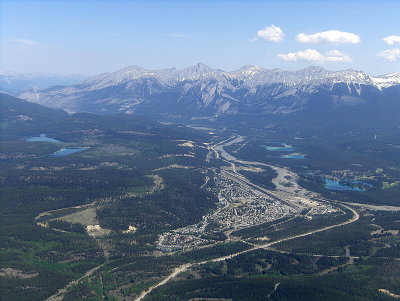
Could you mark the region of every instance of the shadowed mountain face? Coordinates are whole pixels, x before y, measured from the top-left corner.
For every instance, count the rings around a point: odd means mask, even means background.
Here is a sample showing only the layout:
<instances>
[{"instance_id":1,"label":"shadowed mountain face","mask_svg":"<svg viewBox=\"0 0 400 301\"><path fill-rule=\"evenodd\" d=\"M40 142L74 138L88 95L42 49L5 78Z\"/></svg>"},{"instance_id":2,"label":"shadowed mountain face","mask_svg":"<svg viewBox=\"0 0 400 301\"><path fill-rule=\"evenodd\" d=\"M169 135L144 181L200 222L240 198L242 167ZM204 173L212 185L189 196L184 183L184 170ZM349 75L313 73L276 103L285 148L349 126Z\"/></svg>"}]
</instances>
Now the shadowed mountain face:
<instances>
[{"instance_id":1,"label":"shadowed mountain face","mask_svg":"<svg viewBox=\"0 0 400 301\"><path fill-rule=\"evenodd\" d=\"M46 133L50 136L61 131L69 132L74 135L83 129L99 129L107 131L114 131L115 129L137 131L137 133L147 134L154 138L165 137L169 139L177 139L189 137L193 140L205 137L194 130L171 125L164 125L154 121L138 116L124 114L104 115L99 115L88 113L78 113L70 115L63 111L50 108L37 104L28 102L9 95L0 93L0 138L4 141L19 139L22 137L36 136L42 133Z\"/></svg>"},{"instance_id":2,"label":"shadowed mountain face","mask_svg":"<svg viewBox=\"0 0 400 301\"><path fill-rule=\"evenodd\" d=\"M125 68L113 73L102 74L75 85L60 87L52 87L42 90L30 90L19 94L20 98L54 108L58 108L73 112L89 112L105 114L120 112L131 114L137 113L158 118L165 118L172 115L178 115L182 117L245 116L278 118L295 115L301 115L308 118L322 116L333 117L338 114L345 117L362 114L367 118L389 117L400 109L400 73L373 77L361 71L349 70L331 72L319 67L311 67L293 72L276 69L271 70L250 66L246 66L236 71L228 72L211 68L203 64L198 64L182 70L173 69L147 70L134 66Z\"/></svg>"}]
</instances>

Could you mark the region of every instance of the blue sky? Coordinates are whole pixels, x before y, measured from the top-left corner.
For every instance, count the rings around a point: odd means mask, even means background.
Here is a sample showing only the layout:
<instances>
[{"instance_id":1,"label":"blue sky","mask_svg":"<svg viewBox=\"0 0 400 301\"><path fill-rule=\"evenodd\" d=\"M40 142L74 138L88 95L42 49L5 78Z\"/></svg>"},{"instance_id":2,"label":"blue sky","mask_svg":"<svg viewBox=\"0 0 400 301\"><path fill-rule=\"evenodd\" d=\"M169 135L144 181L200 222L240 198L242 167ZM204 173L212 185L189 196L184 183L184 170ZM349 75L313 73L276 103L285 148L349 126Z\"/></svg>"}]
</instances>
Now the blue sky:
<instances>
[{"instance_id":1,"label":"blue sky","mask_svg":"<svg viewBox=\"0 0 400 301\"><path fill-rule=\"evenodd\" d=\"M325 68L335 70L351 68L365 71L374 75L400 71L400 0L363 1L359 0L335 1L303 1L299 0L261 1L150 1L93 1L73 1L14 1L0 0L0 70L23 72L80 73L89 75L113 71L129 65L137 65L145 68L156 69L170 67L182 68L200 62L228 71L237 69L244 65L254 65L266 68L298 69L311 65L319 65ZM389 36L395 36L386 42L381 39ZM333 38L339 34L338 41ZM298 37L302 32L303 38Z\"/></svg>"}]
</instances>

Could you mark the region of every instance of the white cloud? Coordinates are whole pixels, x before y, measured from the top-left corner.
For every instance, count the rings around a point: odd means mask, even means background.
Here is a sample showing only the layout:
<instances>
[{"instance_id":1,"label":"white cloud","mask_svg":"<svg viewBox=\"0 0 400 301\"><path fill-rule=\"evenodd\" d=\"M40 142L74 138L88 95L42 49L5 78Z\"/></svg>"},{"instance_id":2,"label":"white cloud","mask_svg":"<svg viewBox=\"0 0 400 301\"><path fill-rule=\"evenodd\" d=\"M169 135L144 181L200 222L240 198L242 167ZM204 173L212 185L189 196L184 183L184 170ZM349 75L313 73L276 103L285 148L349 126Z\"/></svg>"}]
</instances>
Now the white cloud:
<instances>
[{"instance_id":1,"label":"white cloud","mask_svg":"<svg viewBox=\"0 0 400 301\"><path fill-rule=\"evenodd\" d=\"M355 44L360 43L361 40L359 36L353 33L339 31L337 30L330 30L328 31L315 33L310 35L304 34L306 33L301 33L297 35L297 41L303 43L324 43L337 44L346 43Z\"/></svg>"},{"instance_id":2,"label":"white cloud","mask_svg":"<svg viewBox=\"0 0 400 301\"><path fill-rule=\"evenodd\" d=\"M10 42L26 45L40 45L40 43L29 39L12 39L14 40L9 40Z\"/></svg>"},{"instance_id":3,"label":"white cloud","mask_svg":"<svg viewBox=\"0 0 400 301\"><path fill-rule=\"evenodd\" d=\"M187 38L188 36L188 35L181 33L174 33L170 35L171 37L176 38Z\"/></svg>"},{"instance_id":4,"label":"white cloud","mask_svg":"<svg viewBox=\"0 0 400 301\"><path fill-rule=\"evenodd\" d=\"M400 49L389 49L391 50L387 50L379 52L377 55L379 57L386 61L394 62L400 59Z\"/></svg>"},{"instance_id":5,"label":"white cloud","mask_svg":"<svg viewBox=\"0 0 400 301\"><path fill-rule=\"evenodd\" d=\"M326 51L326 55L331 56L345 56L344 53L338 50L331 50L327 52Z\"/></svg>"},{"instance_id":6,"label":"white cloud","mask_svg":"<svg viewBox=\"0 0 400 301\"><path fill-rule=\"evenodd\" d=\"M392 36L388 36L384 38L383 37L383 41L389 45L400 44L400 36L390 35Z\"/></svg>"},{"instance_id":7,"label":"white cloud","mask_svg":"<svg viewBox=\"0 0 400 301\"><path fill-rule=\"evenodd\" d=\"M257 32L257 36L251 39L251 41L255 41L259 39L262 39L271 42L276 42L274 43L282 42L284 38L284 34L282 30L278 27L274 25L270 25L264 29L260 30Z\"/></svg>"},{"instance_id":8,"label":"white cloud","mask_svg":"<svg viewBox=\"0 0 400 301\"><path fill-rule=\"evenodd\" d=\"M323 54L313 49L307 49L307 50L296 52L284 54L278 54L278 57L286 61L306 61L322 63L325 62L352 62L351 58L347 55L338 50L332 50Z\"/></svg>"}]
</instances>

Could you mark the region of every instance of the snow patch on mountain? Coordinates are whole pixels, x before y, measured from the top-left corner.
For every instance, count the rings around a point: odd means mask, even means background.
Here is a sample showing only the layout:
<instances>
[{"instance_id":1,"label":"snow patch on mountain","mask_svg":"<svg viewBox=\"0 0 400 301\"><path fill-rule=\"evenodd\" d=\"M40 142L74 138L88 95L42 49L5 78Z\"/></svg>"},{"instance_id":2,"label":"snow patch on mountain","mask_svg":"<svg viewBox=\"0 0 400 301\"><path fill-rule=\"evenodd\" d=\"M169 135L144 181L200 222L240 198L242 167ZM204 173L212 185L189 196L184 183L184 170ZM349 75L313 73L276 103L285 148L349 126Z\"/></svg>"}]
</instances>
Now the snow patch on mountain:
<instances>
[{"instance_id":1,"label":"snow patch on mountain","mask_svg":"<svg viewBox=\"0 0 400 301\"><path fill-rule=\"evenodd\" d=\"M377 86L381 89L389 88L389 87L397 85L400 85L400 72L398 73L393 73L375 77L373 78L375 82L376 86Z\"/></svg>"},{"instance_id":2,"label":"snow patch on mountain","mask_svg":"<svg viewBox=\"0 0 400 301\"><path fill-rule=\"evenodd\" d=\"M378 92L395 85L400 85L400 73L396 73L374 77L360 71L350 69L341 71L329 71L317 66L313 66L296 71L287 71L279 69L265 69L254 66L245 66L237 70L230 72L212 68L202 63L180 70L173 68L169 68L158 70L149 70L135 66L130 66L114 72L101 74L90 78L83 82L65 87L53 87L41 90L33 89L20 94L19 98L56 108L60 108L71 111L114 112L135 112L139 109L177 111L195 111L201 114L225 114L239 112L243 109L250 110L257 107L264 112L276 114L289 113L303 109L307 104L307 99L316 94L322 92L339 104L360 104L364 91L374 90Z\"/></svg>"}]
</instances>

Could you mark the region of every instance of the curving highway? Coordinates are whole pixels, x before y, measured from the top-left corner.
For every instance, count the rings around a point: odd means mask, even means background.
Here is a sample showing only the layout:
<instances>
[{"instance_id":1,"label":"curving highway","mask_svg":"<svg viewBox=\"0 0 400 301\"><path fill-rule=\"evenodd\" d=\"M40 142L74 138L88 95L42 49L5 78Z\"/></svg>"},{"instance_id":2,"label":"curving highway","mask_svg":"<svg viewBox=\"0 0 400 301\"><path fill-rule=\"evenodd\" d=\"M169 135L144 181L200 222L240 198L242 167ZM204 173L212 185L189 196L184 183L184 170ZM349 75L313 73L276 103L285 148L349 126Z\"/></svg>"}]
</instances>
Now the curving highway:
<instances>
[{"instance_id":1,"label":"curving highway","mask_svg":"<svg viewBox=\"0 0 400 301\"><path fill-rule=\"evenodd\" d=\"M158 283L150 287L133 300L138 301L142 300L155 289L166 284L179 274L194 266L201 265L211 262L218 262L233 258L246 253L261 249L268 248L274 245L291 240L311 235L339 227L344 226L357 221L360 217L356 211L350 207L344 204L336 204L339 206L345 207L353 213L352 217L346 221L336 224L320 228L300 234L294 235L263 244L257 245L245 250L228 255L195 263L184 264L175 268L168 276ZM247 185L251 186L253 188L261 191L270 195L269 191L252 183L244 177L235 173L234 164L236 162L243 164L256 165L262 165L270 167L276 167L260 162L252 162L239 160L224 150L224 146L230 145L236 143L243 142L243 136L239 136L237 137L232 137L216 145L210 147L210 150L215 153L217 158L222 158L233 166L233 173L224 170L229 176L234 177L236 181L240 181ZM287 203L287 202L279 198L279 201ZM278 198L274 195L271 195L275 198ZM246 243L245 239L241 241ZM291 202L290 206L294 206Z\"/></svg>"}]
</instances>

